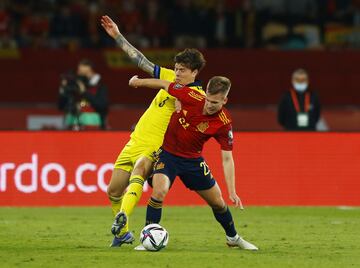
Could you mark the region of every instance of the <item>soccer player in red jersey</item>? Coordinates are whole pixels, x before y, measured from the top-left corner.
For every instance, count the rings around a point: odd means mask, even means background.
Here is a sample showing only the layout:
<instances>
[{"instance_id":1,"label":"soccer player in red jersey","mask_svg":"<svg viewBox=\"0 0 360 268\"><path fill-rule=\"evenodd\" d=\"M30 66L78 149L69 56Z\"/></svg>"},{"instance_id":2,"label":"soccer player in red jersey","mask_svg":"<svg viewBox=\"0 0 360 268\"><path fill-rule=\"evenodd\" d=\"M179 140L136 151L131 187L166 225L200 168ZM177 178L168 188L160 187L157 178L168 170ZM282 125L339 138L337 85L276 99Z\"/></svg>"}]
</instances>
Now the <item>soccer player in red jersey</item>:
<instances>
[{"instance_id":1,"label":"soccer player in red jersey","mask_svg":"<svg viewBox=\"0 0 360 268\"><path fill-rule=\"evenodd\" d=\"M258 250L256 246L246 241L237 234L231 213L222 196L221 190L213 177L207 164L201 155L204 143L212 137L220 144L224 174L230 200L237 206L242 207L241 201L236 192L235 183L235 168L232 154L233 142L233 137L230 113L223 107L227 101L227 96L231 86L231 81L227 77L216 76L210 79L207 86L206 95L180 84L156 79L140 79L136 75L129 80L129 85L133 87L147 87L157 89L162 88L182 102L182 110L178 113L174 112L167 129L162 147L159 153L159 159L155 165L152 180L153 191L147 207L146 224L160 223L163 201L177 175L186 187L197 192L209 205L212 209L215 217L225 231L227 243L230 246L250 250ZM138 245L137 249L142 249Z\"/></svg>"},{"instance_id":2,"label":"soccer player in red jersey","mask_svg":"<svg viewBox=\"0 0 360 268\"><path fill-rule=\"evenodd\" d=\"M145 112L136 124L135 130L131 134L130 139L119 155L114 165L114 169L112 175L107 191L111 203L114 219L111 230L111 232L115 235L110 247L118 247L124 244L128 244L134 242L134 237L129 228L129 219L142 195L143 185L146 179L152 172L154 159L153 155L159 148L162 144L165 133L172 114L175 110L176 104L176 99L163 90L159 90L157 94ZM176 81L187 85L195 90L203 92L201 84L195 79L205 64L205 60L201 52L196 49L186 49L176 55L174 59L175 65L173 70L161 67L148 60L145 56L132 45L128 41L121 33L116 23L109 16L102 16L101 21L101 25L110 36L115 39L118 46L122 49L132 62L136 64L142 70L156 78L171 81Z\"/></svg>"}]
</instances>

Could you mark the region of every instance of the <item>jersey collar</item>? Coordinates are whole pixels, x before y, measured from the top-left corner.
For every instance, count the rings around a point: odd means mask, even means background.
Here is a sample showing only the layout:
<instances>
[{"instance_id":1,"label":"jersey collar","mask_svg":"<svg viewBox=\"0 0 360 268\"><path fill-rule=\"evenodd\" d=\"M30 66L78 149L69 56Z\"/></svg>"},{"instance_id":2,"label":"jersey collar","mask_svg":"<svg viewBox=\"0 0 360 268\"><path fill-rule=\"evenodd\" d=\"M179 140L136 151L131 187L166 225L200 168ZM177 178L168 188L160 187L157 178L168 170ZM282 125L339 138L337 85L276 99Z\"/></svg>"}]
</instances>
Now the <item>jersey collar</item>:
<instances>
[{"instance_id":1,"label":"jersey collar","mask_svg":"<svg viewBox=\"0 0 360 268\"><path fill-rule=\"evenodd\" d=\"M191 83L186 85L188 87L201 87L202 89L202 84L200 80L195 80L195 81Z\"/></svg>"}]
</instances>

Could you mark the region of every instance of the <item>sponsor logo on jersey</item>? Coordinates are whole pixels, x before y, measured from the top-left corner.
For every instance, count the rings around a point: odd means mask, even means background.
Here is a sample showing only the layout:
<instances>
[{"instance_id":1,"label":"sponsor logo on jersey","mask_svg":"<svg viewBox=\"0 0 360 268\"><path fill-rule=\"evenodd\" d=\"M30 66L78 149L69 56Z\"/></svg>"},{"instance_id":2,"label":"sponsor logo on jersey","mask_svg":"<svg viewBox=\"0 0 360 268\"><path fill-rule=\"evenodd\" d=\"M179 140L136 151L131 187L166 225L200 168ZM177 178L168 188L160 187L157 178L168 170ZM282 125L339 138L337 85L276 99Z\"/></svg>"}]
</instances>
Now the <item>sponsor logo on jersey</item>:
<instances>
[{"instance_id":1,"label":"sponsor logo on jersey","mask_svg":"<svg viewBox=\"0 0 360 268\"><path fill-rule=\"evenodd\" d=\"M233 134L232 130L229 130L228 135L229 139L233 139Z\"/></svg>"},{"instance_id":2,"label":"sponsor logo on jersey","mask_svg":"<svg viewBox=\"0 0 360 268\"><path fill-rule=\"evenodd\" d=\"M130 192L127 194L137 196L137 193L135 192Z\"/></svg>"},{"instance_id":3,"label":"sponsor logo on jersey","mask_svg":"<svg viewBox=\"0 0 360 268\"><path fill-rule=\"evenodd\" d=\"M230 129L228 133L228 139L229 137L228 142L229 145L233 144L233 133L231 129Z\"/></svg>"}]
</instances>

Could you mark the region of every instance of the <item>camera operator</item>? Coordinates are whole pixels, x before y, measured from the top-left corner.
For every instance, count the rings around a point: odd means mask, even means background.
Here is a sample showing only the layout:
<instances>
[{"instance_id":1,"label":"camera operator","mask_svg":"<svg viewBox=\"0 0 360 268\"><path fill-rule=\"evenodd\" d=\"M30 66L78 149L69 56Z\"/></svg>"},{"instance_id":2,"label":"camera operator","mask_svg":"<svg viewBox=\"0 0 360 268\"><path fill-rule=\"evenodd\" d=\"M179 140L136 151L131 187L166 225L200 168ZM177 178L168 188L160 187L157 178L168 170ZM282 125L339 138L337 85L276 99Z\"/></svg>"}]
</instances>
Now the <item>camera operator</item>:
<instances>
[{"instance_id":1,"label":"camera operator","mask_svg":"<svg viewBox=\"0 0 360 268\"><path fill-rule=\"evenodd\" d=\"M61 75L61 82L59 90L59 96L58 107L65 112L65 127L68 129L77 130L106 129L106 117L108 109L107 88L102 82L100 75L94 71L94 65L89 59L84 59L79 62L77 73L69 72Z\"/></svg>"}]
</instances>

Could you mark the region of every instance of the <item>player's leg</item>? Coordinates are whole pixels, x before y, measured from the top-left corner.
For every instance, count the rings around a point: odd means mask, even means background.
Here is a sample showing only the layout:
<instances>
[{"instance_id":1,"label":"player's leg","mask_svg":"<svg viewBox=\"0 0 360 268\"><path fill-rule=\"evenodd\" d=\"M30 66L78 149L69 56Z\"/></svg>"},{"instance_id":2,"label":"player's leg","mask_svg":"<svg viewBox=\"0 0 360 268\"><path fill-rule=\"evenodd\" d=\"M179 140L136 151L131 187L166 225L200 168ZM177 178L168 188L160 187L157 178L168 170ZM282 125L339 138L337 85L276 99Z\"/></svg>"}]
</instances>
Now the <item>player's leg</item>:
<instances>
[{"instance_id":1,"label":"player's leg","mask_svg":"<svg viewBox=\"0 0 360 268\"><path fill-rule=\"evenodd\" d=\"M108 197L111 203L112 211L115 218L116 215L120 210L122 202L124 192L129 183L130 174L131 173L119 168L114 168L110 182L108 186L107 191Z\"/></svg>"},{"instance_id":2,"label":"player's leg","mask_svg":"<svg viewBox=\"0 0 360 268\"><path fill-rule=\"evenodd\" d=\"M115 162L111 180L109 185L107 189L108 196L111 202L112 208L113 213L115 217L121 208L123 197L124 192L129 183L129 179L134 165L132 159L133 154L134 156L134 141L130 140L124 147L120 154L118 156Z\"/></svg>"},{"instance_id":3,"label":"player's leg","mask_svg":"<svg viewBox=\"0 0 360 268\"><path fill-rule=\"evenodd\" d=\"M153 190L150 198L148 202L146 214L146 220L145 225L153 223L159 223L161 219L163 202L171 186L170 178L166 175L161 173L155 173L151 179L151 185ZM146 250L142 244L140 244L133 249L142 251Z\"/></svg>"},{"instance_id":4,"label":"player's leg","mask_svg":"<svg viewBox=\"0 0 360 268\"><path fill-rule=\"evenodd\" d=\"M243 249L252 250L259 250L256 246L246 241L237 234L231 212L222 197L221 191L217 183L211 188L206 190L201 190L197 192L209 205L212 209L216 220L220 223L224 230L226 234L227 242L228 246L235 247L239 247Z\"/></svg>"},{"instance_id":5,"label":"player's leg","mask_svg":"<svg viewBox=\"0 0 360 268\"><path fill-rule=\"evenodd\" d=\"M214 215L216 219L221 225L225 231L227 236L230 237L234 237L237 233L235 229L235 228L232 216L223 198L222 197L221 191L217 183L215 183L210 189L198 191L197 192L208 204L212 209Z\"/></svg>"},{"instance_id":6,"label":"player's leg","mask_svg":"<svg viewBox=\"0 0 360 268\"><path fill-rule=\"evenodd\" d=\"M135 238L131 232L128 232L120 236L116 236L124 225L120 218L118 217L119 213L122 203L122 194L125 190L129 183L130 172L128 172L120 168L114 168L113 175L110 183L108 187L108 196L111 201L112 205L113 213L116 213L114 221L112 225L111 231L115 236L109 247L118 247L125 243L125 244L129 244L133 242Z\"/></svg>"},{"instance_id":7,"label":"player's leg","mask_svg":"<svg viewBox=\"0 0 360 268\"><path fill-rule=\"evenodd\" d=\"M152 187L152 194L148 202L147 208L146 219L145 224L155 223L159 223L161 219L162 209L163 202L169 190L177 175L178 165L177 157L165 151L160 151L159 158L154 167L153 176L149 182Z\"/></svg>"},{"instance_id":8,"label":"player's leg","mask_svg":"<svg viewBox=\"0 0 360 268\"><path fill-rule=\"evenodd\" d=\"M115 207L112 211L117 212L111 228L111 231L115 236L110 246L113 247L118 247L125 243L132 243L134 240L134 235L130 232L126 233L118 237L118 235L125 224L123 220L127 218L119 217L123 199L122 195L129 183L130 176L134 166L134 158L138 153L138 149L134 141L130 140L125 146L115 162L113 176L110 184L108 190L108 194L111 198L110 199Z\"/></svg>"},{"instance_id":9,"label":"player's leg","mask_svg":"<svg viewBox=\"0 0 360 268\"><path fill-rule=\"evenodd\" d=\"M148 202L146 216L146 225L153 223L159 223L161 219L163 202L170 188L171 184L169 177L165 174L160 173L156 173L152 178L152 184L153 190L150 198Z\"/></svg>"},{"instance_id":10,"label":"player's leg","mask_svg":"<svg viewBox=\"0 0 360 268\"><path fill-rule=\"evenodd\" d=\"M143 190L143 185L146 178L151 174L153 165L153 161L147 157L144 156L139 158L136 162L133 170L130 177L128 189L123 198L120 213L115 217L119 217L118 222L122 221L124 226L120 230L118 235L121 236L129 231L129 217L133 212L134 209L141 197Z\"/></svg>"},{"instance_id":11,"label":"player's leg","mask_svg":"<svg viewBox=\"0 0 360 268\"><path fill-rule=\"evenodd\" d=\"M151 179L148 180L150 185L152 188L152 193L150 198L148 201L145 225L153 223L159 223L161 219L163 202L172 184L176 177L176 163L174 163L172 156L166 152L162 151L159 156L159 159L156 163L154 169L154 173ZM146 250L141 244L134 248L137 250Z\"/></svg>"},{"instance_id":12,"label":"player's leg","mask_svg":"<svg viewBox=\"0 0 360 268\"><path fill-rule=\"evenodd\" d=\"M179 177L189 189L194 190L207 202L212 209L216 219L221 225L226 233L227 243L230 246L237 246L246 249L257 250L257 248L253 245L244 240L237 234L231 213L224 200L220 189L212 175L208 166L203 158L198 158L200 159L188 160L184 166L186 173Z\"/></svg>"}]
</instances>

